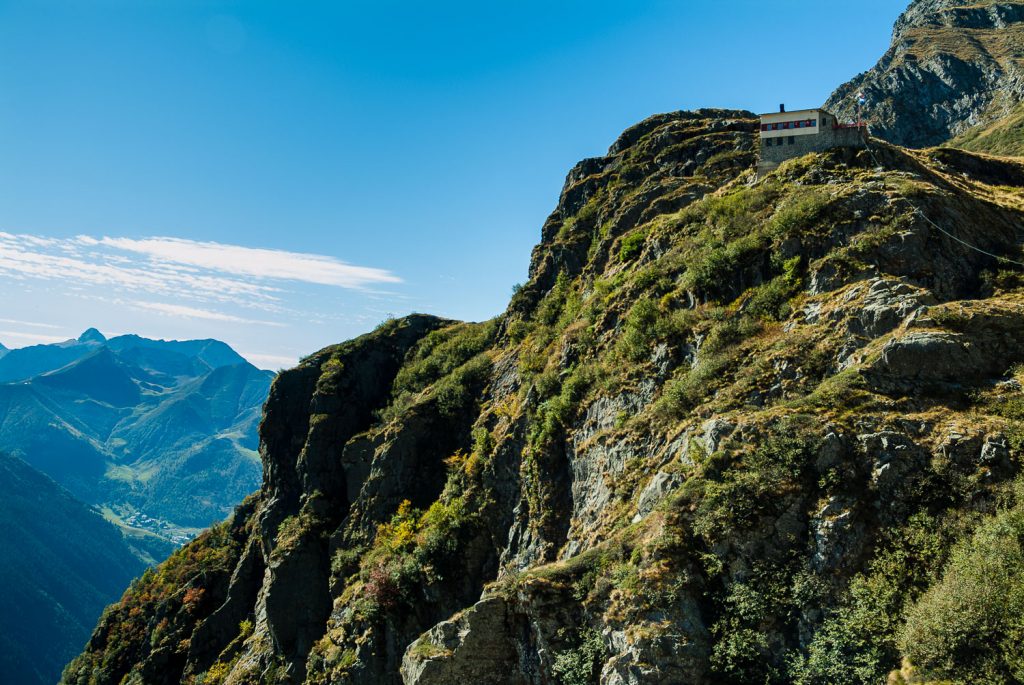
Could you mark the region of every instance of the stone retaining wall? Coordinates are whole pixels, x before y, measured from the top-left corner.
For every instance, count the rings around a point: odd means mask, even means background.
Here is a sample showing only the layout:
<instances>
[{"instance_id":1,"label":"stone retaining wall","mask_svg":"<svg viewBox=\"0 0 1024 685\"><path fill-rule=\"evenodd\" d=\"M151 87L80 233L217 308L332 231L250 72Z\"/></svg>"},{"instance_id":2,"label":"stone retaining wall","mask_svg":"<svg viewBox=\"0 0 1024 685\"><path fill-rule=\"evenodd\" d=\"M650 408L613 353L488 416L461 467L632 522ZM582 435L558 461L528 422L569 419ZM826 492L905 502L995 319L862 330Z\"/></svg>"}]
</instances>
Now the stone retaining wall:
<instances>
[{"instance_id":1,"label":"stone retaining wall","mask_svg":"<svg viewBox=\"0 0 1024 685\"><path fill-rule=\"evenodd\" d=\"M761 144L758 171L762 173L774 169L783 161L813 152L820 152L836 147L853 147L862 148L866 147L867 127L858 128L823 128L817 135L785 136L773 139L762 139ZM783 144L779 145L780 140Z\"/></svg>"}]
</instances>

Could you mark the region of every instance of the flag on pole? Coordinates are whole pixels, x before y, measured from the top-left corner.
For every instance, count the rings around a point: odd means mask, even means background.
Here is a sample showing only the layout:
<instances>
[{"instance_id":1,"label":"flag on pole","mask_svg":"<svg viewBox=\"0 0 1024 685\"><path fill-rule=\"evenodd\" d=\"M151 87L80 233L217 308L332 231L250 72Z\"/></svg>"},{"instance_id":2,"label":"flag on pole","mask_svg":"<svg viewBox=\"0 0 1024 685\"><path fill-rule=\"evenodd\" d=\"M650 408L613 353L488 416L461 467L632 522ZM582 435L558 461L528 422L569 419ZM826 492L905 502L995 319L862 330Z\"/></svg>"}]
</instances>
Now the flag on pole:
<instances>
[{"instance_id":1,"label":"flag on pole","mask_svg":"<svg viewBox=\"0 0 1024 685\"><path fill-rule=\"evenodd\" d=\"M858 92L857 96L857 101L859 105L863 106L866 102L866 98L863 92Z\"/></svg>"}]
</instances>

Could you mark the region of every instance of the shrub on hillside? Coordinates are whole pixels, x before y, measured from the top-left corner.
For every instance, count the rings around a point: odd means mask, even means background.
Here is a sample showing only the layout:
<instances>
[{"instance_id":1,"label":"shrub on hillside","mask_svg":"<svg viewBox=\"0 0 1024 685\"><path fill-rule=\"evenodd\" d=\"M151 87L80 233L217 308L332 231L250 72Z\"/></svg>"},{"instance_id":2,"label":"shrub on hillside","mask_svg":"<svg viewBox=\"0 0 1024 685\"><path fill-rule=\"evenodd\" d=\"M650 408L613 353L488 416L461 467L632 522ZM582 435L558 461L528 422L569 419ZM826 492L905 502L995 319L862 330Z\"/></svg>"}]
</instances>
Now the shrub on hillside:
<instances>
[{"instance_id":1,"label":"shrub on hillside","mask_svg":"<svg viewBox=\"0 0 1024 685\"><path fill-rule=\"evenodd\" d=\"M971 539L956 546L940 581L927 591L910 610L901 641L902 649L914 665L929 676L949 678L958 682L1011 683L1024 681L1024 507L1018 505L1015 509L1002 512L981 525Z\"/></svg>"}]
</instances>

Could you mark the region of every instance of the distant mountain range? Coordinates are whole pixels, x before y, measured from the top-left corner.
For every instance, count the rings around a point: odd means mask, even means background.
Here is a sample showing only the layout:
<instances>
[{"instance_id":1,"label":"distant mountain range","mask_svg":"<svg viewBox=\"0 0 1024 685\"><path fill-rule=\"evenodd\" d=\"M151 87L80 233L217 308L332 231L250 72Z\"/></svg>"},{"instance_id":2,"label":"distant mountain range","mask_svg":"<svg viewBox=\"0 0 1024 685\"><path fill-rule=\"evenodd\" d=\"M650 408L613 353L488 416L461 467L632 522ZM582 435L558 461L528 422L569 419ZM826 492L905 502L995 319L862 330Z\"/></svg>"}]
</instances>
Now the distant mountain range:
<instances>
[{"instance_id":1,"label":"distant mountain range","mask_svg":"<svg viewBox=\"0 0 1024 685\"><path fill-rule=\"evenodd\" d=\"M874 136L908 147L938 146L974 130L967 140L977 138L993 124L1013 115L1024 98L1024 4L1016 0L915 0L896 21L890 46L875 66L840 86L824 105L845 120L856 120L860 115L857 94L863 94L868 104L862 109ZM1021 154L1020 122L1009 130L999 127L1001 134L969 149L1012 155Z\"/></svg>"},{"instance_id":2,"label":"distant mountain range","mask_svg":"<svg viewBox=\"0 0 1024 685\"><path fill-rule=\"evenodd\" d=\"M72 341L10 350L0 344L0 523L6 535L0 553L0 682L50 684L59 678L62 665L84 645L105 604L115 601L133 577L162 560L201 529L224 518L243 498L259 486L261 470L257 453L257 425L274 374L255 368L224 343L215 340L163 341L128 335L107 339L94 328Z\"/></svg>"},{"instance_id":3,"label":"distant mountain range","mask_svg":"<svg viewBox=\"0 0 1024 685\"><path fill-rule=\"evenodd\" d=\"M82 501L102 508L112 520L146 529L179 544L193 532L223 518L246 495L259 486L260 466L256 450L259 415L274 374L255 368L224 343L215 340L163 341L128 335L107 339L96 329L89 329L76 340L4 351L0 359L0 450L16 455L61 484Z\"/></svg>"}]
</instances>

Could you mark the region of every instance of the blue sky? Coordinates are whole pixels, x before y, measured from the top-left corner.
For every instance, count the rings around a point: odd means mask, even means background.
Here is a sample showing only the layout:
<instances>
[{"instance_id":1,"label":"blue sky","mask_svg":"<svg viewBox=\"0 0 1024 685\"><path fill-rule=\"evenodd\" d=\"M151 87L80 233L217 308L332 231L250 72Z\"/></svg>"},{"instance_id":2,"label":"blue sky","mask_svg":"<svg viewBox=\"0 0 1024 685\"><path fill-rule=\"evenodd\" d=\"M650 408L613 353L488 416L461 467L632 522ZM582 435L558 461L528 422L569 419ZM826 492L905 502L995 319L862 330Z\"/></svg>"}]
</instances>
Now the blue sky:
<instances>
[{"instance_id":1,"label":"blue sky","mask_svg":"<svg viewBox=\"0 0 1024 685\"><path fill-rule=\"evenodd\" d=\"M529 255L570 167L581 158L602 154L624 128L656 112L711 106L766 110L817 105L841 82L873 65L888 46L891 27L906 0L863 0L859 3L596 0L282 2L203 2L188 0L0 1L0 341L10 347L67 338L92 325L109 334L131 332L162 338L217 337L262 366L275 369L323 346L367 331L387 316L419 311L478 321L503 311L513 285L526 279Z\"/></svg>"}]
</instances>

